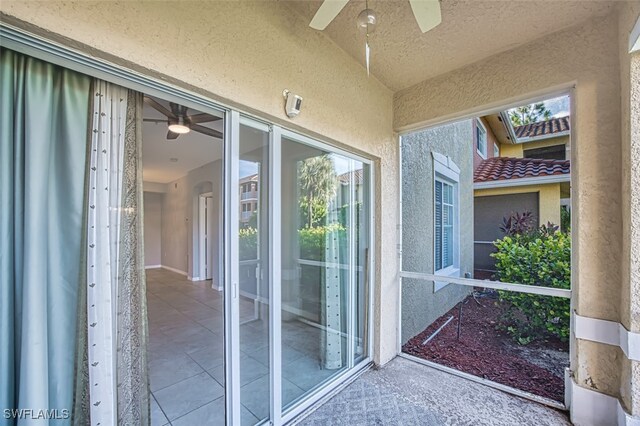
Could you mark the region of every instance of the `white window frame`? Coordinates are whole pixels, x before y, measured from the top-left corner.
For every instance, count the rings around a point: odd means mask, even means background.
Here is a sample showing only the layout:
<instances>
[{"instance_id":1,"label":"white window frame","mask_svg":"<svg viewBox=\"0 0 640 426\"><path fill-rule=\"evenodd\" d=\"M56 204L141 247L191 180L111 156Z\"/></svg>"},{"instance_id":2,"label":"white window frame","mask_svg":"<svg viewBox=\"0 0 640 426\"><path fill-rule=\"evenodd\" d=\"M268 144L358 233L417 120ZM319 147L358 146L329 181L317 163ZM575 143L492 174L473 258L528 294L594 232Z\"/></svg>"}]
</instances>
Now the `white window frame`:
<instances>
[{"instance_id":1,"label":"white window frame","mask_svg":"<svg viewBox=\"0 0 640 426\"><path fill-rule=\"evenodd\" d=\"M476 128L475 135L476 139L475 146L477 152L483 159L487 159L488 153L488 143L487 132L486 128L480 119L476 119ZM484 135L484 149L483 151L479 149L480 136L478 133L478 128L482 131Z\"/></svg>"},{"instance_id":2,"label":"white window frame","mask_svg":"<svg viewBox=\"0 0 640 426\"><path fill-rule=\"evenodd\" d=\"M494 148L494 157L499 157L500 155L500 149L498 144L496 143L493 144Z\"/></svg>"},{"instance_id":3,"label":"white window frame","mask_svg":"<svg viewBox=\"0 0 640 426\"><path fill-rule=\"evenodd\" d=\"M433 245L433 274L448 277L460 277L460 199L459 195L460 173L460 169L451 158L442 154L432 151L433 163L433 216L434 220L433 227L434 232ZM436 252L435 223L436 209L435 194L436 180L453 186L454 216L452 250L453 248L453 264L444 268L437 270L435 265L436 259ZM435 281L433 289L434 293L449 285L449 281Z\"/></svg>"}]
</instances>

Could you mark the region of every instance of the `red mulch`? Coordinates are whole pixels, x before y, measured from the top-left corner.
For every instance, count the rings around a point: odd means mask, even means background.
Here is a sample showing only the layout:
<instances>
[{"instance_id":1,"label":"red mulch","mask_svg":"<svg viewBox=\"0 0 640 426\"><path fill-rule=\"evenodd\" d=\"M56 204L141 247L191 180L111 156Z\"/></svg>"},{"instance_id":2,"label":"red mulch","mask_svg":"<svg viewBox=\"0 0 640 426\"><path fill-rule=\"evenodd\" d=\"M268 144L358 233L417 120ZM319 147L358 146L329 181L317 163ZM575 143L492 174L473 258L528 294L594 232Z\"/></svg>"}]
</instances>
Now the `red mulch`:
<instances>
[{"instance_id":1,"label":"red mulch","mask_svg":"<svg viewBox=\"0 0 640 426\"><path fill-rule=\"evenodd\" d=\"M522 349L508 334L495 330L501 310L496 299L488 298L479 298L480 305L470 296L465 299L463 307L460 341L457 340L458 313L458 305L437 320L429 327L403 345L403 352L449 367L557 401L564 401L564 378L557 372L553 373L554 368L545 369L528 361L522 354ZM568 352L568 344L557 341L534 342L524 347L530 352L535 352L537 348L549 350L553 349ZM428 344L421 344L436 331L451 315L455 317Z\"/></svg>"}]
</instances>

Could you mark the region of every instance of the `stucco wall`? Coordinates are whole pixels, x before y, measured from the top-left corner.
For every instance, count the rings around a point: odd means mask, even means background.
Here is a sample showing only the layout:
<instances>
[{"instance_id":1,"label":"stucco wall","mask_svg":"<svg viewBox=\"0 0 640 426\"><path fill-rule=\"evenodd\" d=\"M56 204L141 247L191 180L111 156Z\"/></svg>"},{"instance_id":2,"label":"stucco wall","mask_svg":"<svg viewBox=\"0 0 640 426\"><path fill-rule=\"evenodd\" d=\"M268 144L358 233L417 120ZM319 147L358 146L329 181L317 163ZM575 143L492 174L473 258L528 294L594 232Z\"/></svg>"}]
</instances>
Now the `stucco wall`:
<instances>
[{"instance_id":1,"label":"stucco wall","mask_svg":"<svg viewBox=\"0 0 640 426\"><path fill-rule=\"evenodd\" d=\"M617 14L613 13L605 17L592 20L579 26L550 35L531 43L424 82L397 93L394 102L394 128L405 129L464 115L474 115L488 107L498 107L548 92L561 86L568 87L575 84L574 112L576 141L572 148L572 162L574 213L574 245L573 262L574 306L579 314L619 322L622 242L622 194L620 184L621 153L620 110L620 83L618 49ZM572 358L577 383L596 389L617 389L618 376L601 374L614 364L618 366L618 348L600 344L597 352L584 345L577 345Z\"/></svg>"},{"instance_id":2,"label":"stucco wall","mask_svg":"<svg viewBox=\"0 0 640 426\"><path fill-rule=\"evenodd\" d=\"M622 284L620 307L621 321L626 328L634 332L640 332L640 268L640 52L629 55L629 38L631 30L640 17L640 2L620 4L618 27L621 89L622 167L623 212L622 216L623 226ZM640 363L621 358L622 371L620 391L625 407L635 415L640 415Z\"/></svg>"},{"instance_id":3,"label":"stucco wall","mask_svg":"<svg viewBox=\"0 0 640 426\"><path fill-rule=\"evenodd\" d=\"M501 144L500 149L500 153L502 157L521 158L523 157L523 148L522 144Z\"/></svg>"},{"instance_id":4,"label":"stucco wall","mask_svg":"<svg viewBox=\"0 0 640 426\"><path fill-rule=\"evenodd\" d=\"M43 2L3 1L0 6L5 21L149 75L157 77L281 124L353 150L359 150L375 159L376 185L376 276L374 320L377 332L374 342L376 363L385 363L396 354L398 292L397 287L397 208L397 146L392 129L393 99L391 92L373 77L368 77L364 68L321 32L313 30L286 5L278 2L181 2L173 1L151 2L95 2L49 1ZM284 116L282 92L286 87L304 97L302 113L293 122ZM381 205L389 206L382 215Z\"/></svg>"},{"instance_id":5,"label":"stucco wall","mask_svg":"<svg viewBox=\"0 0 640 426\"><path fill-rule=\"evenodd\" d=\"M459 239L460 254L459 263L461 277L466 272L473 273L473 216L464 212L473 212L473 156L475 149L473 142L474 125L471 119L402 136L402 184L403 202L402 215L403 233L402 238L403 270L415 272L434 273L434 202L433 187L434 172L432 154L434 152L450 157L461 170L458 187L459 193L460 230ZM450 284L434 293L434 283L420 280L403 279L402 292L402 343L422 331L436 319L445 313L469 293L469 288Z\"/></svg>"},{"instance_id":6,"label":"stucco wall","mask_svg":"<svg viewBox=\"0 0 640 426\"><path fill-rule=\"evenodd\" d=\"M161 265L161 250L162 240L161 236L162 230L162 202L163 194L159 193L145 192L144 195L144 246L145 266L157 266Z\"/></svg>"}]
</instances>

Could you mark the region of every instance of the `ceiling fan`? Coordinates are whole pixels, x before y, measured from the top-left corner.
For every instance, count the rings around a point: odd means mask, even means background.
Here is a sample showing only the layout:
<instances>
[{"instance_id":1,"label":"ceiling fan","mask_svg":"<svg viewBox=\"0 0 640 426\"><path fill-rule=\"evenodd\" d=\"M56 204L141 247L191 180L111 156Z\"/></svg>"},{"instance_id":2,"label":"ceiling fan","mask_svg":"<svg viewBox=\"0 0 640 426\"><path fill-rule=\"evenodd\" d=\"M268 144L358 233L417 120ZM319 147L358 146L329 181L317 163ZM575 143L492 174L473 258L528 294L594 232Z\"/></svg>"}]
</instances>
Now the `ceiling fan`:
<instances>
[{"instance_id":1,"label":"ceiling fan","mask_svg":"<svg viewBox=\"0 0 640 426\"><path fill-rule=\"evenodd\" d=\"M409 0L413 13L422 32L424 33L432 29L441 23L441 13L439 0ZM347 4L349 0L325 0L320 6L312 20L309 26L318 30L324 30ZM365 9L361 11L356 20L358 28L365 33L365 58L367 74L370 74L370 53L369 35L375 31L377 20L377 16L375 11L369 8L368 0L365 0Z\"/></svg>"},{"instance_id":2,"label":"ceiling fan","mask_svg":"<svg viewBox=\"0 0 640 426\"><path fill-rule=\"evenodd\" d=\"M201 125L198 123L214 122L222 118L205 113L200 113L192 115L188 115L188 107L171 102L169 102L170 110L160 103L151 97L145 96L144 101L145 103L167 117L166 119L150 119L152 118L142 119L146 122L165 123L168 125L167 140L175 140L182 134L188 133L192 130L213 137L222 139L223 135L221 132Z\"/></svg>"},{"instance_id":3,"label":"ceiling fan","mask_svg":"<svg viewBox=\"0 0 640 426\"><path fill-rule=\"evenodd\" d=\"M422 32L424 33L432 29L441 23L441 13L439 0L409 0L413 13ZM327 27L346 5L349 0L325 0L317 11L309 26L318 30L323 30Z\"/></svg>"}]
</instances>

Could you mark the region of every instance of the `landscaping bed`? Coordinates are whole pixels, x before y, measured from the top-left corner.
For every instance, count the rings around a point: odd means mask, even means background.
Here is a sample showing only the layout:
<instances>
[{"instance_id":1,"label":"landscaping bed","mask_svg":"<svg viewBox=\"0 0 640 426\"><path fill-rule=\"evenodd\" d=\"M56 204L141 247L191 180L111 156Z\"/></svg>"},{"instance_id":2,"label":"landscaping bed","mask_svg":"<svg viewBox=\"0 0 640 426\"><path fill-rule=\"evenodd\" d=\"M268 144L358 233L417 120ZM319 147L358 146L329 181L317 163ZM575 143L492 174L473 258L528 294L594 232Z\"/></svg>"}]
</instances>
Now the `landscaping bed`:
<instances>
[{"instance_id":1,"label":"landscaping bed","mask_svg":"<svg viewBox=\"0 0 640 426\"><path fill-rule=\"evenodd\" d=\"M505 332L498 330L499 318L504 309L495 292L476 292L463 301L459 341L457 337L458 325L459 304L438 319L422 332L411 339L403 346L403 352L486 379L557 401L564 401L564 370L569 364L569 344L554 338L543 341L535 341L523 346L518 344ZM440 332L427 343L422 344L452 316L454 317Z\"/></svg>"}]
</instances>

